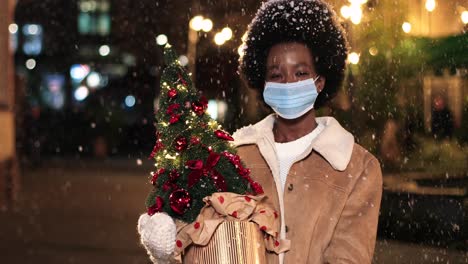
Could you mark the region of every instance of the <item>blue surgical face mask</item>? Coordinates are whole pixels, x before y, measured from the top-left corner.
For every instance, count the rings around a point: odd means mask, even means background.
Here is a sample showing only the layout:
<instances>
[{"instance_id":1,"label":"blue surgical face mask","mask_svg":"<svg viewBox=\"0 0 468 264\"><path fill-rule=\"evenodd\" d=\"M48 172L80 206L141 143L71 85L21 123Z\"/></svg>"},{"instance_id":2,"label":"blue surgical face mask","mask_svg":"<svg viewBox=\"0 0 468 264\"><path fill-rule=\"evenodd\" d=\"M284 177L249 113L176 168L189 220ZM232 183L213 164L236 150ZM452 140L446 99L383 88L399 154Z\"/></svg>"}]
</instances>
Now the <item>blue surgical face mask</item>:
<instances>
[{"instance_id":1,"label":"blue surgical face mask","mask_svg":"<svg viewBox=\"0 0 468 264\"><path fill-rule=\"evenodd\" d=\"M265 101L278 115L286 119L294 119L303 115L313 108L316 99L318 95L318 92L314 82L320 77L318 76L314 79L308 79L292 83L284 83L266 82L263 96Z\"/></svg>"}]
</instances>

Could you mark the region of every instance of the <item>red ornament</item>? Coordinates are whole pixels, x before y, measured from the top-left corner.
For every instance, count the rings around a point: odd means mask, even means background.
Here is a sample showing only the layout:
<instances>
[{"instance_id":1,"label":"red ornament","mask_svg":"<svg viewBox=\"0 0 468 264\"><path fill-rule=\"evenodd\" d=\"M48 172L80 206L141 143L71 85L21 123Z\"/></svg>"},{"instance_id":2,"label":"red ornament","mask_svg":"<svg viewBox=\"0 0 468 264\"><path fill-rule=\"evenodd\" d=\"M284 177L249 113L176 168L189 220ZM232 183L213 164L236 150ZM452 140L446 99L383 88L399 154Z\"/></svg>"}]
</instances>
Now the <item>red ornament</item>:
<instances>
[{"instance_id":1,"label":"red ornament","mask_svg":"<svg viewBox=\"0 0 468 264\"><path fill-rule=\"evenodd\" d=\"M178 189L178 186L174 183L171 181L167 181L163 184L162 188L164 192L166 192L170 190L177 189Z\"/></svg>"},{"instance_id":2,"label":"red ornament","mask_svg":"<svg viewBox=\"0 0 468 264\"><path fill-rule=\"evenodd\" d=\"M157 196L155 200L155 204L152 206L148 208L148 215L152 216L153 215L158 212L161 212L164 202L162 198L159 196Z\"/></svg>"},{"instance_id":3,"label":"red ornament","mask_svg":"<svg viewBox=\"0 0 468 264\"><path fill-rule=\"evenodd\" d=\"M187 147L188 143L186 138L182 136L178 136L174 141L173 145L175 149L179 152L180 152L184 151Z\"/></svg>"},{"instance_id":4,"label":"red ornament","mask_svg":"<svg viewBox=\"0 0 468 264\"><path fill-rule=\"evenodd\" d=\"M260 230L265 231L267 230L267 227L266 226L262 226L260 229Z\"/></svg>"},{"instance_id":5,"label":"red ornament","mask_svg":"<svg viewBox=\"0 0 468 264\"><path fill-rule=\"evenodd\" d=\"M178 93L176 89L173 88L169 90L167 94L170 99L172 99L176 97Z\"/></svg>"},{"instance_id":6,"label":"red ornament","mask_svg":"<svg viewBox=\"0 0 468 264\"><path fill-rule=\"evenodd\" d=\"M201 141L199 137L193 136L192 135L190 142L192 145L196 145L200 143Z\"/></svg>"},{"instance_id":7,"label":"red ornament","mask_svg":"<svg viewBox=\"0 0 468 264\"><path fill-rule=\"evenodd\" d=\"M183 77L180 73L178 74L179 80L184 86L187 86L187 82L186 82Z\"/></svg>"},{"instance_id":8,"label":"red ornament","mask_svg":"<svg viewBox=\"0 0 468 264\"><path fill-rule=\"evenodd\" d=\"M182 189L179 189L172 192L169 197L169 203L172 210L176 213L180 215L184 214L191 204L191 198L189 194L186 190Z\"/></svg>"},{"instance_id":9,"label":"red ornament","mask_svg":"<svg viewBox=\"0 0 468 264\"><path fill-rule=\"evenodd\" d=\"M188 176L188 187L190 188L197 183L198 183L203 176L207 176L211 178L216 187L218 192L226 192L227 188L226 182L223 176L214 168L220 159L221 155L217 153L211 152L205 162L205 165L202 160L190 160L185 163L187 167L192 170Z\"/></svg>"},{"instance_id":10,"label":"red ornament","mask_svg":"<svg viewBox=\"0 0 468 264\"><path fill-rule=\"evenodd\" d=\"M160 169L155 173L153 173L153 178L152 176L151 182L154 186L155 185L159 176L165 172L165 170L166 169L162 168Z\"/></svg>"},{"instance_id":11,"label":"red ornament","mask_svg":"<svg viewBox=\"0 0 468 264\"><path fill-rule=\"evenodd\" d=\"M174 124L174 123L178 122L181 116L181 114L175 114L171 116L169 122L170 124Z\"/></svg>"},{"instance_id":12,"label":"red ornament","mask_svg":"<svg viewBox=\"0 0 468 264\"><path fill-rule=\"evenodd\" d=\"M198 229L200 227L200 223L199 222L195 222L194 227L196 229Z\"/></svg>"},{"instance_id":13,"label":"red ornament","mask_svg":"<svg viewBox=\"0 0 468 264\"><path fill-rule=\"evenodd\" d=\"M160 139L160 132L157 132L156 135L156 142L151 153L149 157L149 159L154 157L157 153L160 150L164 148L164 146L161 140Z\"/></svg>"},{"instance_id":14,"label":"red ornament","mask_svg":"<svg viewBox=\"0 0 468 264\"><path fill-rule=\"evenodd\" d=\"M180 104L176 103L172 103L174 104L169 105L166 111L166 112L168 115L172 115L175 114L176 111L180 108Z\"/></svg>"},{"instance_id":15,"label":"red ornament","mask_svg":"<svg viewBox=\"0 0 468 264\"><path fill-rule=\"evenodd\" d=\"M218 138L230 141L231 141L235 140L226 132L221 130L217 130L213 133L215 133L216 137L218 137Z\"/></svg>"},{"instance_id":16,"label":"red ornament","mask_svg":"<svg viewBox=\"0 0 468 264\"><path fill-rule=\"evenodd\" d=\"M180 173L176 170L175 169L173 170L169 173L169 180L173 182L177 180L180 176Z\"/></svg>"},{"instance_id":17,"label":"red ornament","mask_svg":"<svg viewBox=\"0 0 468 264\"><path fill-rule=\"evenodd\" d=\"M222 205L224 202L224 198L225 197L221 196L219 197L218 198L219 201Z\"/></svg>"},{"instance_id":18,"label":"red ornament","mask_svg":"<svg viewBox=\"0 0 468 264\"><path fill-rule=\"evenodd\" d=\"M251 200L251 198L247 196L244 197L247 202L250 202Z\"/></svg>"},{"instance_id":19,"label":"red ornament","mask_svg":"<svg viewBox=\"0 0 468 264\"><path fill-rule=\"evenodd\" d=\"M203 95L198 101L194 102L192 102L192 110L199 116L203 115L208 106L208 102L206 98Z\"/></svg>"},{"instance_id":20,"label":"red ornament","mask_svg":"<svg viewBox=\"0 0 468 264\"><path fill-rule=\"evenodd\" d=\"M251 180L250 184L253 191L257 194L263 194L264 192L262 187L258 182L252 181Z\"/></svg>"}]
</instances>

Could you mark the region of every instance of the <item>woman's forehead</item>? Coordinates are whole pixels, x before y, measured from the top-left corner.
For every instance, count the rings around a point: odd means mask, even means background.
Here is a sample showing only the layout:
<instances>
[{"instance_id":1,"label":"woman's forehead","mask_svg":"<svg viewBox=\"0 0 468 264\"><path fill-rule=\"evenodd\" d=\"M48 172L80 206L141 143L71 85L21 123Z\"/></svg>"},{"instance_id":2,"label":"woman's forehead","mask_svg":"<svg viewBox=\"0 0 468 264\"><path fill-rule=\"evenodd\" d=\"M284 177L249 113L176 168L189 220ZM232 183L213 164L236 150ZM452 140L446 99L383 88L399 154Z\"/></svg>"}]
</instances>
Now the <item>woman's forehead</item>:
<instances>
[{"instance_id":1,"label":"woman's forehead","mask_svg":"<svg viewBox=\"0 0 468 264\"><path fill-rule=\"evenodd\" d=\"M303 66L301 65L310 66L312 63L312 55L309 49L306 45L299 43L281 43L275 45L271 48L268 56L267 61L268 68L277 66L280 64L285 64L297 66Z\"/></svg>"}]
</instances>

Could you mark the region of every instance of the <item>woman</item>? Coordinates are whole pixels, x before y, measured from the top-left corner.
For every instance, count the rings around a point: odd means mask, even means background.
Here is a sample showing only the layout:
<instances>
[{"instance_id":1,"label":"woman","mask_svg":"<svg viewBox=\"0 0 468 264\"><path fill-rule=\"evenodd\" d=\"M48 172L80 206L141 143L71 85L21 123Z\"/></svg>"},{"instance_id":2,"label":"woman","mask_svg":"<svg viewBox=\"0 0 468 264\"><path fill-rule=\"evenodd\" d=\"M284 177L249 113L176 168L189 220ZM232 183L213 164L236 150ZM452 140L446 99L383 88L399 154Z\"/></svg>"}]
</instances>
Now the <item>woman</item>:
<instances>
[{"instance_id":1,"label":"woman","mask_svg":"<svg viewBox=\"0 0 468 264\"><path fill-rule=\"evenodd\" d=\"M263 100L275 111L257 124L240 129L233 135L241 158L251 170L251 176L262 185L270 204L281 213L281 238L291 240L290 251L280 255L268 254L268 263L371 263L374 249L382 187L382 178L379 164L375 157L354 142L354 138L332 117L316 117L315 111L333 98L343 81L347 51L347 43L342 29L337 22L335 14L329 6L319 0L272 0L263 4L249 26L243 56L240 60L240 72L249 85L263 94ZM141 238L147 248L156 247L147 242Z\"/></svg>"},{"instance_id":2,"label":"woman","mask_svg":"<svg viewBox=\"0 0 468 264\"><path fill-rule=\"evenodd\" d=\"M291 249L283 255L269 255L269 263L371 263L374 249L382 187L382 180L379 161L354 141L353 136L348 132L332 117L316 117L315 111L333 98L343 81L347 54L347 41L334 13L328 5L318 0L279 0L266 2L257 13L249 27L245 43L244 54L240 61L240 71L249 86L262 92L264 101L276 112L256 124L239 130L234 135L239 154L252 171L251 175L262 185L270 201L281 213L282 226L281 237L291 240Z\"/></svg>"}]
</instances>

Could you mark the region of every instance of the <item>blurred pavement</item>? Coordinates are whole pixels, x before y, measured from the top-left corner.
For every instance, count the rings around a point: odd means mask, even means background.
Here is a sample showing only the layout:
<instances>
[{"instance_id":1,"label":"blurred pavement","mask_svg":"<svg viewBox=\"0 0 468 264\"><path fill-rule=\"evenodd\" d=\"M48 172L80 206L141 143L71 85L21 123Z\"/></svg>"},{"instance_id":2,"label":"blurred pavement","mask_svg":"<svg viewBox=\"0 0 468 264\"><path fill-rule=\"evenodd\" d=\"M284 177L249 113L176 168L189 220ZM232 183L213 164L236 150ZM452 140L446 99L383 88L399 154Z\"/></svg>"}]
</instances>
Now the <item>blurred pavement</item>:
<instances>
[{"instance_id":1,"label":"blurred pavement","mask_svg":"<svg viewBox=\"0 0 468 264\"><path fill-rule=\"evenodd\" d=\"M152 164L144 159L142 165L137 165L137 160L120 160L97 161L50 160L43 163L43 167L35 169L23 168L21 197L14 210L0 212L0 263L7 264L103 263L124 264L150 263L145 251L139 244L136 229L136 224L139 214L145 211L144 204L146 196L151 188L147 181ZM379 240L376 247L374 263L468 263L468 252L429 247L390 240Z\"/></svg>"}]
</instances>

